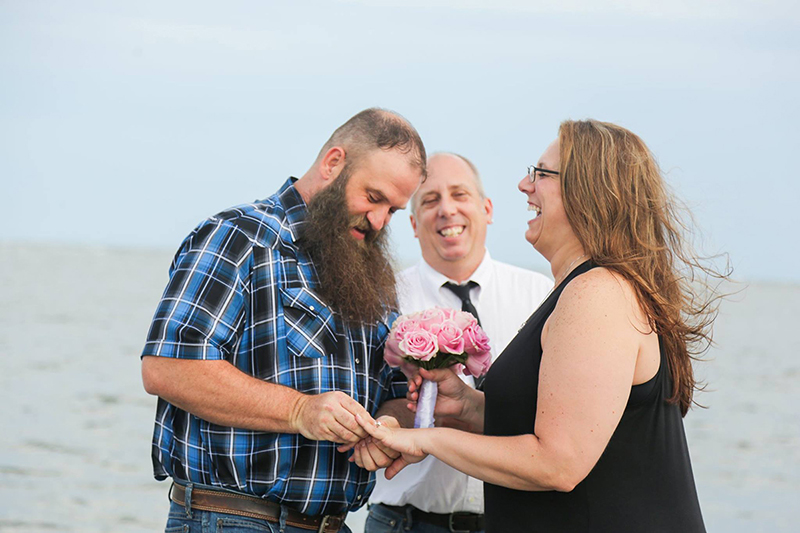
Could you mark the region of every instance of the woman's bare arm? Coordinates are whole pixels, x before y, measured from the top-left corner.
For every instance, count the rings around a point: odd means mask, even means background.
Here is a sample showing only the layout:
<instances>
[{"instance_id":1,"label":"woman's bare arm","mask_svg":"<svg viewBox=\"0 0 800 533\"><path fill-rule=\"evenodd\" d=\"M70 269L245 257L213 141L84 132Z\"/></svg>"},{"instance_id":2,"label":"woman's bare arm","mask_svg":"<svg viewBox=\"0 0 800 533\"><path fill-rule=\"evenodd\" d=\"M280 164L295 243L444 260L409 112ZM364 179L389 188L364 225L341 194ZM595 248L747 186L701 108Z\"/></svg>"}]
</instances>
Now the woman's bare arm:
<instances>
[{"instance_id":1,"label":"woman's bare arm","mask_svg":"<svg viewBox=\"0 0 800 533\"><path fill-rule=\"evenodd\" d=\"M534 434L506 437L488 437L445 428L421 430L395 430L364 423L365 429L389 446L405 453L387 471L387 477L393 475L406 464L425 454L431 454L453 467L484 481L520 490L552 490L569 491L589 473L603 452L621 417L628 399L643 333L636 328L632 315L631 297L622 281L604 269L596 269L574 279L565 290L543 333L543 352L538 392L538 404Z\"/></svg>"}]
</instances>

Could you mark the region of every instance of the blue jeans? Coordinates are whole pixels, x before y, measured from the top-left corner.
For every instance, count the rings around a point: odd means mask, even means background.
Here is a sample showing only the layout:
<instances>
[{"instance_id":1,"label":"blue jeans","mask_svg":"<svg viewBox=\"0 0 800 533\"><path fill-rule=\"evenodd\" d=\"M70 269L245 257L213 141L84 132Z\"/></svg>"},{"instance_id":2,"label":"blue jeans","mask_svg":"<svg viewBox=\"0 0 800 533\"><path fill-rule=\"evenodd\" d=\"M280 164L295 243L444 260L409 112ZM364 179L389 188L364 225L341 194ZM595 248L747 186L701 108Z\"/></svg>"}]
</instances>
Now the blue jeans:
<instances>
[{"instance_id":1,"label":"blue jeans","mask_svg":"<svg viewBox=\"0 0 800 533\"><path fill-rule=\"evenodd\" d=\"M365 528L364 533L405 533L409 532L422 533L449 533L449 529L423 522L414 522L410 516L389 509L379 504L369 506L369 514L365 524Z\"/></svg>"},{"instance_id":2,"label":"blue jeans","mask_svg":"<svg viewBox=\"0 0 800 533\"><path fill-rule=\"evenodd\" d=\"M249 533L257 532L276 533L313 533L309 530L287 525L282 529L279 523L274 523L263 520L216 512L204 511L193 509L188 513L184 507L170 501L170 509L166 526L165 533ZM347 526L343 525L339 532L343 533L353 533Z\"/></svg>"}]
</instances>

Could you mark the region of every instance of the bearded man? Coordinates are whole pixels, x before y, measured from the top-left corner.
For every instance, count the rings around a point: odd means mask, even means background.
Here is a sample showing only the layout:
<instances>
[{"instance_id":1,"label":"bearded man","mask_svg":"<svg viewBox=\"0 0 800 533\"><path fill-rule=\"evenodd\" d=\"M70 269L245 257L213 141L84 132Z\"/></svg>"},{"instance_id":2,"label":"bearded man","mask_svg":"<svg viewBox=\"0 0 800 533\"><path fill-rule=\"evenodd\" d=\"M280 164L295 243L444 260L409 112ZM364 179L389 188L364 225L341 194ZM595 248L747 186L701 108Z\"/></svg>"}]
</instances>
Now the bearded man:
<instances>
[{"instance_id":1,"label":"bearded man","mask_svg":"<svg viewBox=\"0 0 800 533\"><path fill-rule=\"evenodd\" d=\"M299 179L291 178L269 199L228 209L204 221L184 240L172 264L169 283L155 313L142 356L142 374L146 392L159 396L152 449L155 478L173 480L167 531L199 531L211 522L221 527L257 525L268 531L349 531L344 522L346 513L364 504L374 484L374 476L353 463L336 446L352 444L366 436L355 417L393 425L412 422L405 406L406 380L382 361L383 344L396 308L395 280L387 248L385 227L395 210L403 209L425 175L426 151L416 130L397 113L370 108L352 117L332 134L310 169Z\"/></svg>"}]
</instances>

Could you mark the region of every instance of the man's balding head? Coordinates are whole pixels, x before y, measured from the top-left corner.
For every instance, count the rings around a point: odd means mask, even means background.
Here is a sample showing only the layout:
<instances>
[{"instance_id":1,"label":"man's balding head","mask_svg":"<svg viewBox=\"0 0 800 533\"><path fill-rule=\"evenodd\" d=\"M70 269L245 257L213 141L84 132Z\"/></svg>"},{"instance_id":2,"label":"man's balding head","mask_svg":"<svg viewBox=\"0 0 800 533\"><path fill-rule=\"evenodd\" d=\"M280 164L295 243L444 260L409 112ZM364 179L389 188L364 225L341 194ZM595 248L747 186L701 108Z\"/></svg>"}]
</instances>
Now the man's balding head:
<instances>
[{"instance_id":1,"label":"man's balding head","mask_svg":"<svg viewBox=\"0 0 800 533\"><path fill-rule=\"evenodd\" d=\"M378 108L369 108L355 115L338 128L334 132L322 148L318 156L317 161L321 160L330 149L337 146L344 149L348 164L357 166L361 157L373 150L395 150L409 156L411 164L421 170L424 178L426 171L426 153L424 145L419 135L413 126L403 117L395 112Z\"/></svg>"}]
</instances>

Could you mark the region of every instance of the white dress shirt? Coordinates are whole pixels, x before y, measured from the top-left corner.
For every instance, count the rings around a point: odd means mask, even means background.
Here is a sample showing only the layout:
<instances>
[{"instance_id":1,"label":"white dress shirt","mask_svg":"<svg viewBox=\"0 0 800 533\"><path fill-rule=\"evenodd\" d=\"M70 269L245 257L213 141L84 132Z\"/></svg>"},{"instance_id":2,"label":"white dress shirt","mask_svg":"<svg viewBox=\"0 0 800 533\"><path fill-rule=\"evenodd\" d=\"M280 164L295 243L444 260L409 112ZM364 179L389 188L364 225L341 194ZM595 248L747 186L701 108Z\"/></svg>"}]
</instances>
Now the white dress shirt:
<instances>
[{"instance_id":1,"label":"white dress shirt","mask_svg":"<svg viewBox=\"0 0 800 533\"><path fill-rule=\"evenodd\" d=\"M521 325L535 310L553 287L553 282L544 275L492 260L487 250L483 260L470 279L479 285L470 291L470 298L478 313L482 327L490 339L493 360L500 354L517 333ZM482 482L457 471L434 457L430 456L419 463L408 466L389 482L385 479L384 471L378 472L376 486L368 502L399 506L409 504L423 511L438 513L469 512L482 514L484 510ZM460 298L442 285L450 280L422 260L418 264L403 271L398 276L398 295L401 314L411 313L437 306L460 309L462 304ZM474 386L472 376L461 376L464 381Z\"/></svg>"}]
</instances>

